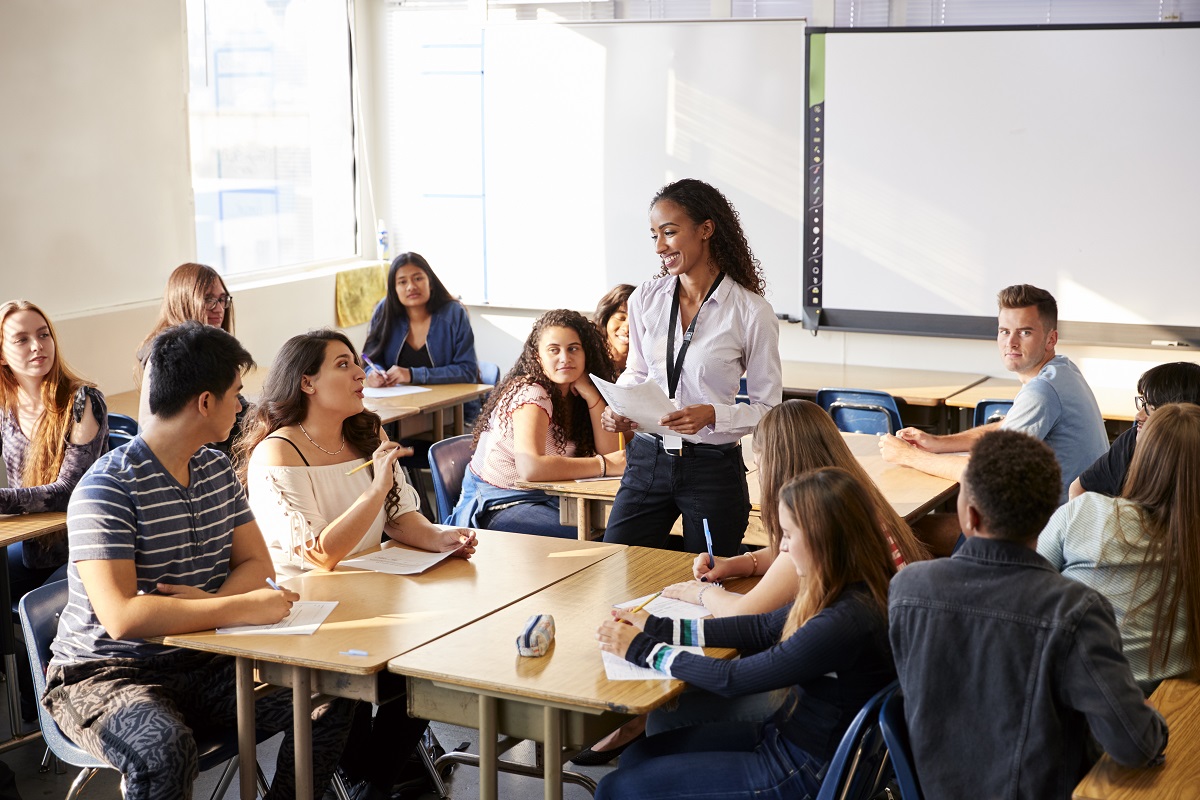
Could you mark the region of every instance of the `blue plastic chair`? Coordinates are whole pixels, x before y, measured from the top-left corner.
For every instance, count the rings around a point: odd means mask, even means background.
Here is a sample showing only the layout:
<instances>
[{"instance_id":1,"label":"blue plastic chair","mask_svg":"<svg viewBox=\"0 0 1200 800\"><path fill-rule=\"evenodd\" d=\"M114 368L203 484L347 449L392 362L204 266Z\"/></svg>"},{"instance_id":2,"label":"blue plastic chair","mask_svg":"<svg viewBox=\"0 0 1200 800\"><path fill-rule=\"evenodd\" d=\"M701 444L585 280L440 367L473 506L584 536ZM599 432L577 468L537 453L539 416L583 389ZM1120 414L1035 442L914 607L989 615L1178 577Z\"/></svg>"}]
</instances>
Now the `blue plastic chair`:
<instances>
[{"instance_id":1,"label":"blue plastic chair","mask_svg":"<svg viewBox=\"0 0 1200 800\"><path fill-rule=\"evenodd\" d=\"M885 699L879 714L879 720L884 740L888 749L897 785L900 791L901 800L923 800L916 775L904 713L904 700L902 691L898 688Z\"/></svg>"},{"instance_id":2,"label":"blue plastic chair","mask_svg":"<svg viewBox=\"0 0 1200 800\"><path fill-rule=\"evenodd\" d=\"M491 362L479 361L478 366L479 378L481 383L488 384L494 386L500 381L500 367L496 364Z\"/></svg>"},{"instance_id":3,"label":"blue plastic chair","mask_svg":"<svg viewBox=\"0 0 1200 800\"><path fill-rule=\"evenodd\" d=\"M849 726L830 763L816 800L867 800L881 791L890 775L888 755L880 728L879 713L884 702L898 687L898 682L894 681L866 702Z\"/></svg>"},{"instance_id":4,"label":"blue plastic chair","mask_svg":"<svg viewBox=\"0 0 1200 800\"><path fill-rule=\"evenodd\" d=\"M51 656L50 645L57 631L59 617L68 600L68 582L64 580L44 585L26 594L19 602L19 615L28 653L36 697L42 697L46 689L46 667ZM111 769L110 765L92 756L69 740L40 702L37 708L40 726L46 746L58 760L81 769L66 795L66 800L74 800L99 769ZM223 765L223 771L211 799L224 797L238 766L236 732L220 738L197 738L200 771ZM268 787L260 768L258 774L258 790L264 797ZM260 742L270 737L262 734Z\"/></svg>"},{"instance_id":5,"label":"blue plastic chair","mask_svg":"<svg viewBox=\"0 0 1200 800\"><path fill-rule=\"evenodd\" d=\"M449 517L458 501L465 472L471 458L472 434L464 434L436 442L429 448L429 460L434 488L439 520L443 522Z\"/></svg>"},{"instance_id":6,"label":"blue plastic chair","mask_svg":"<svg viewBox=\"0 0 1200 800\"><path fill-rule=\"evenodd\" d=\"M750 400L748 395L747 378L744 376L740 378L738 392L735 399L735 403L749 404Z\"/></svg>"},{"instance_id":7,"label":"blue plastic chair","mask_svg":"<svg viewBox=\"0 0 1200 800\"><path fill-rule=\"evenodd\" d=\"M108 438L108 450L111 451L131 442L135 437L134 436L122 431L109 429Z\"/></svg>"},{"instance_id":8,"label":"blue plastic chair","mask_svg":"<svg viewBox=\"0 0 1200 800\"><path fill-rule=\"evenodd\" d=\"M108 424L110 432L116 431L128 434L131 438L135 436L139 433L139 424L135 419L127 415L109 412L108 417Z\"/></svg>"},{"instance_id":9,"label":"blue plastic chair","mask_svg":"<svg viewBox=\"0 0 1200 800\"><path fill-rule=\"evenodd\" d=\"M1000 421L1006 416L1013 404L1013 400L1004 400L989 399L979 401L975 407L974 412L973 427Z\"/></svg>"},{"instance_id":10,"label":"blue plastic chair","mask_svg":"<svg viewBox=\"0 0 1200 800\"><path fill-rule=\"evenodd\" d=\"M872 390L833 388L823 388L816 393L816 402L829 413L840 431L848 433L894 433L903 427L896 401L889 393Z\"/></svg>"}]
</instances>

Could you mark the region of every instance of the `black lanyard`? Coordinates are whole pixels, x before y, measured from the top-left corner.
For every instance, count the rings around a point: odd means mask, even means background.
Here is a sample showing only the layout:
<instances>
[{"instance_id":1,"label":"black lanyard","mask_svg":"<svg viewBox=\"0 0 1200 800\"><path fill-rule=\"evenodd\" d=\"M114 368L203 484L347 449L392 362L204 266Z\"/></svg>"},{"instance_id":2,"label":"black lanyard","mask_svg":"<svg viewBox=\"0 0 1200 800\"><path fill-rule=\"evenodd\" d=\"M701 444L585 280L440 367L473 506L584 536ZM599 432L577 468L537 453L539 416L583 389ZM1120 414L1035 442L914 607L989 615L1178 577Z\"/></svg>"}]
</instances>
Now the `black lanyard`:
<instances>
[{"instance_id":1,"label":"black lanyard","mask_svg":"<svg viewBox=\"0 0 1200 800\"><path fill-rule=\"evenodd\" d=\"M680 294L680 282L677 277L669 320L667 356L667 370L669 398L674 400L682 370L683 362L694 333L700 311L704 305L717 289L726 273L720 272L699 306L684 335L677 362L674 355L674 346L676 322L679 316Z\"/></svg>"}]
</instances>

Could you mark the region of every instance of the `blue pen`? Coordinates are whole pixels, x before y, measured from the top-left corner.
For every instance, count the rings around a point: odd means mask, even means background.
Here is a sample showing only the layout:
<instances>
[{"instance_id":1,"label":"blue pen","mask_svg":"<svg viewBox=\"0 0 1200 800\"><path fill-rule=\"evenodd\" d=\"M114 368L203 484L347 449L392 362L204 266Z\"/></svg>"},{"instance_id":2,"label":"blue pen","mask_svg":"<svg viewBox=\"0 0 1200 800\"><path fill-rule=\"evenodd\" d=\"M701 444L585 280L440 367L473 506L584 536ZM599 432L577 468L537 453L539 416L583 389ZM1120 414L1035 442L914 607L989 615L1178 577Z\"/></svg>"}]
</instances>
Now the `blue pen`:
<instances>
[{"instance_id":1,"label":"blue pen","mask_svg":"<svg viewBox=\"0 0 1200 800\"><path fill-rule=\"evenodd\" d=\"M282 587L279 586L271 577L266 578L266 583L274 590L278 591L282 591Z\"/></svg>"},{"instance_id":2,"label":"blue pen","mask_svg":"<svg viewBox=\"0 0 1200 800\"><path fill-rule=\"evenodd\" d=\"M367 373L377 372L385 376L387 372L373 362L366 356L362 354L362 360L367 366Z\"/></svg>"},{"instance_id":3,"label":"blue pen","mask_svg":"<svg viewBox=\"0 0 1200 800\"><path fill-rule=\"evenodd\" d=\"M711 535L707 518L703 518L703 524L704 534L706 541L707 550L709 558L709 568L712 569L715 567L715 561L713 553L713 547Z\"/></svg>"}]
</instances>

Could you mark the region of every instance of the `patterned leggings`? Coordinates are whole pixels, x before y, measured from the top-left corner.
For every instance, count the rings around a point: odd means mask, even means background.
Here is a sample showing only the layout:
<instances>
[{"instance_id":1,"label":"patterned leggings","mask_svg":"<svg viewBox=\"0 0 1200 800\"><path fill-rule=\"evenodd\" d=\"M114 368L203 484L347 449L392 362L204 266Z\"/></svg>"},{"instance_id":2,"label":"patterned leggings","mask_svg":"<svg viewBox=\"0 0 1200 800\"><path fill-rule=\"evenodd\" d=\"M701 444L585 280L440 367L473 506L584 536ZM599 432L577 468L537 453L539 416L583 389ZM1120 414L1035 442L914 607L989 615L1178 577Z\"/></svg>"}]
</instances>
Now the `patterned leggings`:
<instances>
[{"instance_id":1,"label":"patterned leggings","mask_svg":"<svg viewBox=\"0 0 1200 800\"><path fill-rule=\"evenodd\" d=\"M141 659L107 659L49 668L47 692L42 701L65 734L83 749L117 768L125 778L126 800L190 799L198 772L196 744L191 731L231 733L236 730L236 697L233 658L192 651L180 651ZM312 734L314 782L318 796L328 784L343 749L354 705L352 701L336 700L314 709ZM288 731L280 749L269 799L295 798L291 691L281 690L256 701L256 728L265 732Z\"/></svg>"}]
</instances>

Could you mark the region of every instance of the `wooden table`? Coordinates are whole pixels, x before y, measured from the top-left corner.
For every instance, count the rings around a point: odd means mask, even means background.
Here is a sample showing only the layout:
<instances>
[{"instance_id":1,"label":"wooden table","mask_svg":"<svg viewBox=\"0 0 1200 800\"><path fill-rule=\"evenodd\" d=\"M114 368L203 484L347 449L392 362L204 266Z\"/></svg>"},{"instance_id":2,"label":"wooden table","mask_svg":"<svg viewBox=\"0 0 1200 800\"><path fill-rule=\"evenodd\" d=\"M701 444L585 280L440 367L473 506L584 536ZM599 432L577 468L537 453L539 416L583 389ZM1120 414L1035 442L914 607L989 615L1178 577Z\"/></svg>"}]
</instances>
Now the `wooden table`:
<instances>
[{"instance_id":1,"label":"wooden table","mask_svg":"<svg viewBox=\"0 0 1200 800\"><path fill-rule=\"evenodd\" d=\"M592 743L628 718L650 711L682 692L685 683L675 680L607 681L594 633L612 604L645 595L691 576L692 555L640 547L624 547L617 553L556 584L464 628L388 661L388 670L407 676L409 714L480 730L480 798L497 798L498 735L506 735L544 743L545 798L558 799L562 791L562 746L581 747ZM543 658L518 657L514 642L530 615L547 612L555 618L556 636L551 651ZM707 654L731 658L734 651L709 648Z\"/></svg>"},{"instance_id":2,"label":"wooden table","mask_svg":"<svg viewBox=\"0 0 1200 800\"><path fill-rule=\"evenodd\" d=\"M340 567L332 572L310 572L285 582L305 600L337 600L340 604L313 636L221 635L209 632L162 637L163 644L233 656L236 662L241 794L243 800L255 798L254 680L293 688L294 720L298 798L312 798L310 697L312 692L379 703L397 696L398 681L386 681L388 660L511 604L621 551L622 547L492 531L479 531L479 550L469 562L453 557L418 576L395 576ZM341 655L351 649L368 652L368 656Z\"/></svg>"},{"instance_id":3,"label":"wooden table","mask_svg":"<svg viewBox=\"0 0 1200 800\"><path fill-rule=\"evenodd\" d=\"M983 382L949 398L946 402L948 406L965 410L972 409L980 400L1010 400L1014 399L1022 384L1016 380L999 378L989 378ZM1124 388L1101 387L1092 389L1105 420L1124 422L1132 422L1135 418L1134 396L1136 395L1136 387ZM963 413L964 427L970 427L971 420Z\"/></svg>"},{"instance_id":4,"label":"wooden table","mask_svg":"<svg viewBox=\"0 0 1200 800\"><path fill-rule=\"evenodd\" d=\"M24 735L20 734L22 722L20 714L20 705L12 612L11 586L6 566L0 572L0 651L4 658L7 681L7 692L9 719L12 738L0 745L1 752L40 738L40 732ZM66 512L44 512L20 515L0 516L0 546L6 554L7 546L33 538L66 530Z\"/></svg>"},{"instance_id":5,"label":"wooden table","mask_svg":"<svg viewBox=\"0 0 1200 800\"><path fill-rule=\"evenodd\" d=\"M877 437L872 435L842 433L848 446L899 515L911 523L923 516L954 494L958 484L911 468L885 462L879 454ZM537 488L560 498L560 522L565 525L576 525L580 539L591 538L606 528L607 518L620 485L620 478L602 481L518 482L522 488ZM743 540L747 544L764 547L767 543L766 534L761 525L759 474L756 469L747 475L751 505L751 520Z\"/></svg>"},{"instance_id":6,"label":"wooden table","mask_svg":"<svg viewBox=\"0 0 1200 800\"><path fill-rule=\"evenodd\" d=\"M1146 769L1132 769L1119 766L1107 755L1102 757L1074 790L1072 797L1076 800L1193 800L1200 797L1200 683L1190 680L1170 679L1163 682L1151 696L1150 702L1164 716L1170 729L1164 764Z\"/></svg>"}]
</instances>

